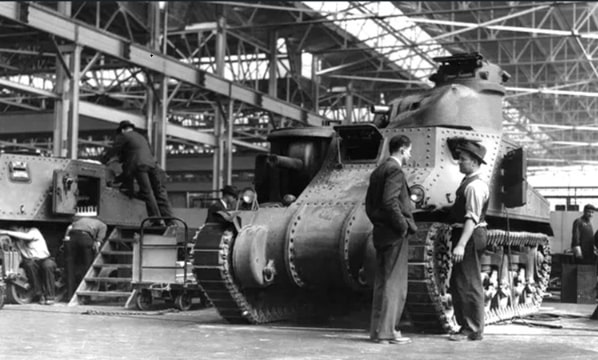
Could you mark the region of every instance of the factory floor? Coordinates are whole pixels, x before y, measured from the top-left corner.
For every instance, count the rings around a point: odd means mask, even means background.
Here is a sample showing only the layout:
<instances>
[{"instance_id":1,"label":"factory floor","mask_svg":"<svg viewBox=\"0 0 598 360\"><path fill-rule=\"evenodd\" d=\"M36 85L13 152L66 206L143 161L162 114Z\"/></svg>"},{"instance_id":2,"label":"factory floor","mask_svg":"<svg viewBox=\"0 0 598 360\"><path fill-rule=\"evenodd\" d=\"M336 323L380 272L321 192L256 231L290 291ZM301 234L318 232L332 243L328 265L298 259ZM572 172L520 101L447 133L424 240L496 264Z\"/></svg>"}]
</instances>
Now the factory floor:
<instances>
[{"instance_id":1,"label":"factory floor","mask_svg":"<svg viewBox=\"0 0 598 360\"><path fill-rule=\"evenodd\" d=\"M527 359L598 359L598 320L588 319L597 305L566 304L554 301L544 301L539 315L534 318L536 325L509 323L487 326L484 341L449 342L446 335L419 334L407 326L404 335L412 337L413 343L405 345L382 345L369 342L366 330L368 311L341 319L333 319L329 324L310 327L286 324L254 325L230 325L224 322L213 308L180 312L164 307L145 312L127 310L121 307L88 305L70 307L63 303L52 306L38 305L6 305L0 312L0 359L111 359L224 359L228 360L247 359L412 359Z\"/></svg>"}]
</instances>

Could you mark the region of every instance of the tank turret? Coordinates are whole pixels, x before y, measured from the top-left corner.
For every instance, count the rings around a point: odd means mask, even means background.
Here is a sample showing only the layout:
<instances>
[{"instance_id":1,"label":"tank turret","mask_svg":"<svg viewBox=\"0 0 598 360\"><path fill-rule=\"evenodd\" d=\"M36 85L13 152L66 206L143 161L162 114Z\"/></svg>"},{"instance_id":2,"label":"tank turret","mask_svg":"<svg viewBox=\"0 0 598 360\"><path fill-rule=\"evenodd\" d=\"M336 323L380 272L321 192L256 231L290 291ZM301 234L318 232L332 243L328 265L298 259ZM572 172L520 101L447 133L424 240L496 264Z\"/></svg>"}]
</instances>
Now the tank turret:
<instances>
[{"instance_id":1,"label":"tank turret","mask_svg":"<svg viewBox=\"0 0 598 360\"><path fill-rule=\"evenodd\" d=\"M370 174L376 166L388 156L388 140L396 134L406 134L412 141L412 158L404 168L410 186L419 230L409 241L409 290L407 310L414 324L425 331L438 332L455 330L448 284L451 265L449 249L451 228L446 216L435 210L451 205L462 176L458 170L455 147L462 139L478 140L488 149L481 174L490 186L491 197L488 209L489 243L482 260L482 271L487 297L487 324L536 311L540 306L550 271L549 234L549 205L525 180L525 151L502 137L502 98L508 74L475 53L435 59L441 64L437 73L431 77L436 87L417 95L409 96L372 109L376 114L374 122L321 128L281 129L270 133L271 153L256 159L256 188L261 201L266 202L256 210L237 212L238 225L236 229L217 224L206 224L198 234L195 246L195 274L220 314L229 321L258 323L301 318L317 309L324 314L349 308L367 299L373 282L372 267L375 255L371 238L372 226L366 215L364 202ZM297 198L291 202L281 202L288 193Z\"/></svg>"}]
</instances>

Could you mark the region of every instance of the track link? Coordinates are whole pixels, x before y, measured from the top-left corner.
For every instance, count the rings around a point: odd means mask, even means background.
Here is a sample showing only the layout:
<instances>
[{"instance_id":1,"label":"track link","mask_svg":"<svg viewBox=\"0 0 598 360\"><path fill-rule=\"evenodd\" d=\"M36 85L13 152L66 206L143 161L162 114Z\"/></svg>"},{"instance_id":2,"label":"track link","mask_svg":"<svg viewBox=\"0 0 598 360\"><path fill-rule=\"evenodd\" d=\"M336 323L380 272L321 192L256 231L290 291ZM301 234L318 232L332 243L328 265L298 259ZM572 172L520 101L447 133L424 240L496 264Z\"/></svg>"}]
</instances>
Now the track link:
<instances>
[{"instance_id":1,"label":"track link","mask_svg":"<svg viewBox=\"0 0 598 360\"><path fill-rule=\"evenodd\" d=\"M451 268L450 253L450 239L451 229L448 225L439 223L420 223L418 232L410 238L409 269L409 285L407 303L407 309L414 325L422 331L439 333L454 331L458 328L453 316L453 312L450 296L447 291ZM517 246L522 247L536 247L538 256L536 260L535 283L531 287L531 302L491 308L486 311L486 325L530 314L536 312L541 304L543 294L547 287L550 273L550 252L547 235L538 233L516 232L508 232L498 229L489 229L488 234L488 246L495 247Z\"/></svg>"}]
</instances>

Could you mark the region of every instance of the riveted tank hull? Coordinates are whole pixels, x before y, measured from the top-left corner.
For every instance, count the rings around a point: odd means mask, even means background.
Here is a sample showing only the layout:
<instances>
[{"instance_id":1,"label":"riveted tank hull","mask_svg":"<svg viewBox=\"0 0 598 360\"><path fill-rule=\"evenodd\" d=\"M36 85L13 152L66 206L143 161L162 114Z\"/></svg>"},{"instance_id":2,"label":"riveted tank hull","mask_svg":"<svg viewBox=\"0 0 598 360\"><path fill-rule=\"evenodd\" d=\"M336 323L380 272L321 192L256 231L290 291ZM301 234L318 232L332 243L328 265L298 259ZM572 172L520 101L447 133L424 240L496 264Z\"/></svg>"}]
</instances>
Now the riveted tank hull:
<instances>
[{"instance_id":1,"label":"riveted tank hull","mask_svg":"<svg viewBox=\"0 0 598 360\"><path fill-rule=\"evenodd\" d=\"M388 140L396 134L406 134L412 141L412 158L404 168L408 183L421 196L414 200L414 214L420 230L409 239L409 289L406 309L413 323L423 331L442 332L456 330L448 286L451 268L449 257L451 227L448 218L434 209L450 206L463 175L459 173L452 143L464 138L481 142L487 150L481 176L490 185L491 197L487 214L490 241L482 260L482 272L487 300L487 324L536 311L541 303L550 271L550 254L548 240L550 234L548 202L525 182L525 164L516 145L503 139L501 105L505 76L498 67L487 63L475 54L444 59L435 79L437 86L424 94L389 103L373 124L357 124L323 128L284 129L270 133L271 155L256 160L256 190L262 202L258 210L236 212L236 227L223 224L206 224L197 235L195 247L195 275L222 316L230 321L258 323L303 318L317 309L323 315L363 305L372 291L375 254L371 238L372 226L365 213L365 196L371 172L388 156Z\"/></svg>"},{"instance_id":2,"label":"riveted tank hull","mask_svg":"<svg viewBox=\"0 0 598 360\"><path fill-rule=\"evenodd\" d=\"M142 220L148 215L143 201L127 197L117 189L109 186L107 180L111 173L100 162L20 154L0 153L0 187L2 191L0 198L0 228L6 229L14 225L21 225L38 228L45 238L50 254L58 265L57 276L63 273L65 262L62 245L66 229L73 220L74 214L86 214L95 216L108 225L110 232L115 227L138 227ZM8 296L13 302L24 303L31 301L27 284L27 279L19 265L20 257L16 248L12 247L10 237L0 236L2 247L0 258L0 278L9 279ZM65 279L57 279L57 300L66 292Z\"/></svg>"}]
</instances>

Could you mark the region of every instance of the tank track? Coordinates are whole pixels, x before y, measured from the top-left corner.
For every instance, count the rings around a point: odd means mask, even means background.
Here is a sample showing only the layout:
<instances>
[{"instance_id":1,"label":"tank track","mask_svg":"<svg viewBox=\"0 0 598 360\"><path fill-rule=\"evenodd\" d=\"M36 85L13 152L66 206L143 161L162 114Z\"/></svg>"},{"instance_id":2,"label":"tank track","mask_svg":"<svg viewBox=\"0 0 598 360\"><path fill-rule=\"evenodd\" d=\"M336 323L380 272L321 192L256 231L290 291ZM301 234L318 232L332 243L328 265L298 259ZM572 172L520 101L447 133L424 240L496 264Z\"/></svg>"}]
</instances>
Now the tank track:
<instances>
[{"instance_id":1,"label":"tank track","mask_svg":"<svg viewBox=\"0 0 598 360\"><path fill-rule=\"evenodd\" d=\"M442 333L458 330L458 326L454 320L450 296L447 292L451 266L450 255L450 239L451 229L448 225L439 223L418 223L419 230L410 238L409 263L409 279L407 303L407 309L412 322L417 328L426 332ZM517 232L509 232L498 229L488 229L488 246L500 247L505 246L537 246L538 255L536 261L536 267L534 276L536 280L530 303L511 305L486 311L486 325L523 316L536 312L541 305L543 293L546 289L550 274L550 251L547 235L539 233Z\"/></svg>"},{"instance_id":2,"label":"tank track","mask_svg":"<svg viewBox=\"0 0 598 360\"><path fill-rule=\"evenodd\" d=\"M231 264L232 247L234 239L231 231L223 231L218 227L212 227L208 225L201 230L201 241L196 243L194 250L194 256L196 263L194 267L194 275L206 293L211 302L222 317L230 323L251 323L255 324L305 318L305 314L313 313L315 303L303 294L269 287L265 289L240 289L235 283Z\"/></svg>"}]
</instances>

